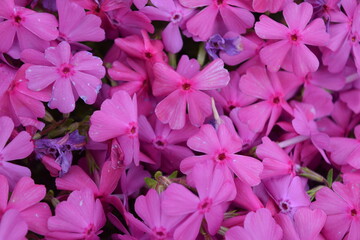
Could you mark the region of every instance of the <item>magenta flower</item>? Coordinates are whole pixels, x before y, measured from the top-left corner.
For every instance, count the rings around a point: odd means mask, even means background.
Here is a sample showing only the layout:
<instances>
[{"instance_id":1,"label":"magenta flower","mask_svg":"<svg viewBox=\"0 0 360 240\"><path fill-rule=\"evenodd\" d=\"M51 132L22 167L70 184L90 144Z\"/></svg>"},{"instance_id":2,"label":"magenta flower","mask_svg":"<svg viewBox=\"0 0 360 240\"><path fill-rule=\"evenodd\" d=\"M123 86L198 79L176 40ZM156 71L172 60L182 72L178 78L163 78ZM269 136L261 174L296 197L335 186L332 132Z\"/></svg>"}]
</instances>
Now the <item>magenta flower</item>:
<instances>
[{"instance_id":1,"label":"magenta flower","mask_svg":"<svg viewBox=\"0 0 360 240\"><path fill-rule=\"evenodd\" d=\"M105 74L105 69L102 65L101 59L93 56L91 53L84 51L79 52L72 56L69 43L63 41L56 46L46 49L45 54L45 58L48 62L48 65L38 65L30 66L26 71L26 78L30 80L28 86L30 90L39 91L51 85L53 85L52 96L48 106L53 109L55 108L64 113L68 113L73 111L75 107L75 102L79 95L86 104L93 104L101 87L101 79Z\"/></svg>"},{"instance_id":2,"label":"magenta flower","mask_svg":"<svg viewBox=\"0 0 360 240\"><path fill-rule=\"evenodd\" d=\"M255 23L255 30L257 35L264 39L279 40L263 48L260 53L261 60L267 65L269 70L273 72L277 71L285 64L289 64L296 75L303 76L310 72L315 72L319 66L319 62L317 58L305 45L320 46L325 46L329 39L329 35L326 31L325 25L323 20L319 18L314 20L309 25L308 23L312 17L313 9L309 3L304 2L299 5L295 3L289 3L284 9L283 14L289 28L273 20L264 14L260 18L260 22Z\"/></svg>"},{"instance_id":3,"label":"magenta flower","mask_svg":"<svg viewBox=\"0 0 360 240\"><path fill-rule=\"evenodd\" d=\"M338 240L343 239L346 234L347 239L357 239L359 235L360 223L359 219L360 207L359 197L360 187L358 183L341 184L339 181L332 184L333 191L325 186L316 193L316 201L310 205L314 209L318 208L323 210L327 215L327 219L324 228L322 232L326 239L333 240Z\"/></svg>"},{"instance_id":4,"label":"magenta flower","mask_svg":"<svg viewBox=\"0 0 360 240\"><path fill-rule=\"evenodd\" d=\"M206 7L187 21L186 28L196 38L202 41L206 41L213 35L217 33L222 35L229 31L235 32L240 34L246 32L246 29L252 27L254 23L254 17L246 8L248 7L240 1L228 0L204 0L200 1L196 0L178 0L182 5L189 8Z\"/></svg>"},{"instance_id":5,"label":"magenta flower","mask_svg":"<svg viewBox=\"0 0 360 240\"><path fill-rule=\"evenodd\" d=\"M69 0L65 0L61 1L56 1L57 5L58 12L59 18L59 39L71 43L85 41L92 41L96 42L101 41L105 39L105 34L104 30L100 27L101 23L101 19L97 16L93 14L86 14L83 8Z\"/></svg>"},{"instance_id":6,"label":"magenta flower","mask_svg":"<svg viewBox=\"0 0 360 240\"><path fill-rule=\"evenodd\" d=\"M208 124L201 126L199 133L188 139L187 143L190 148L196 151L205 153L205 155L199 156L194 156L186 158L182 161L180 167L181 171L187 174L194 171L193 168L198 163L211 163L223 170L223 174L226 174L232 171L242 181L252 186L254 186L260 183L260 178L259 176L263 169L262 163L256 159L246 156L235 154L242 150L242 140L236 135L230 132L228 128L223 124L219 125L217 130L212 126Z\"/></svg>"},{"instance_id":7,"label":"magenta flower","mask_svg":"<svg viewBox=\"0 0 360 240\"><path fill-rule=\"evenodd\" d=\"M25 221L30 231L32 231L42 235L44 235L48 232L47 223L48 219L51 215L51 211L49 207L46 203L40 202L46 195L46 190L45 186L41 185L34 184L34 180L29 177L24 177L19 180L12 192L11 196L9 198L9 185L7 179L2 175L0 175L0 181L1 185L0 192L0 215L5 214L10 210L13 209L19 212L20 217Z\"/></svg>"},{"instance_id":8,"label":"magenta flower","mask_svg":"<svg viewBox=\"0 0 360 240\"><path fill-rule=\"evenodd\" d=\"M275 216L275 219L280 226L282 227L284 235L282 239L285 240L306 240L323 239L320 233L324 226L326 219L326 215L323 210L317 209L312 210L309 208L304 207L298 209L295 214L293 220L287 215L281 213Z\"/></svg>"},{"instance_id":9,"label":"magenta flower","mask_svg":"<svg viewBox=\"0 0 360 240\"><path fill-rule=\"evenodd\" d=\"M2 217L0 223L0 239L23 240L28 239L25 237L28 231L28 227L25 221L20 216L18 211L14 209L9 209L11 210L6 211Z\"/></svg>"},{"instance_id":10,"label":"magenta flower","mask_svg":"<svg viewBox=\"0 0 360 240\"><path fill-rule=\"evenodd\" d=\"M140 196L136 199L135 206L135 210L138 215L143 219L144 223L139 222L139 221L130 215L127 220L136 227L141 231L145 232L149 239L164 240L169 240L173 239L174 230L175 230L179 223L183 218L180 216L169 216L165 210L164 212L163 199L163 195L159 195L154 189L150 189L145 196Z\"/></svg>"},{"instance_id":11,"label":"magenta flower","mask_svg":"<svg viewBox=\"0 0 360 240\"><path fill-rule=\"evenodd\" d=\"M161 167L161 170L170 173L178 169L181 161L186 157L193 156L193 152L187 147L183 146L187 139L195 134L199 130L190 124L185 125L184 129L178 130L171 130L168 125L163 124L157 119L153 127L147 119L142 115L139 118L139 132L141 143L142 151L153 159L156 163L156 167L157 169Z\"/></svg>"},{"instance_id":12,"label":"magenta flower","mask_svg":"<svg viewBox=\"0 0 360 240\"><path fill-rule=\"evenodd\" d=\"M282 177L272 178L264 182L266 188L269 194L277 204L280 212L288 215L293 217L298 208L303 207L308 207L310 204L310 199L305 190L305 181L299 177L295 176L296 177L288 176L284 176Z\"/></svg>"},{"instance_id":13,"label":"magenta flower","mask_svg":"<svg viewBox=\"0 0 360 240\"><path fill-rule=\"evenodd\" d=\"M95 200L92 191L88 189L84 189L84 190L72 192L66 201L60 202L56 207L55 212L55 216L49 218L48 223L49 231L46 236L52 239L64 240L79 239L89 239L96 240L101 239L97 236L102 232L101 229L105 224L106 220L103 208L99 199Z\"/></svg>"},{"instance_id":14,"label":"magenta flower","mask_svg":"<svg viewBox=\"0 0 360 240\"><path fill-rule=\"evenodd\" d=\"M97 142L103 142L115 138L124 154L124 164L129 165L134 158L135 165L139 165L139 150L138 127L137 105L136 94L132 99L126 91L119 91L114 94L112 98L105 100L101 106L100 111L95 111L90 120L91 124L89 131L89 135L91 139Z\"/></svg>"},{"instance_id":15,"label":"magenta flower","mask_svg":"<svg viewBox=\"0 0 360 240\"><path fill-rule=\"evenodd\" d=\"M25 131L20 132L15 138L6 145L14 129L14 124L12 120L8 117L0 117L0 127L1 131L0 138L0 160L1 164L0 169L0 174L4 175L8 180L11 189L13 189L15 185L21 177L26 176L30 177L31 173L29 169L25 167L7 162L28 157L32 153L34 148L34 144L31 140L31 136Z\"/></svg>"},{"instance_id":16,"label":"magenta flower","mask_svg":"<svg viewBox=\"0 0 360 240\"><path fill-rule=\"evenodd\" d=\"M194 11L191 9L182 7L178 2L178 0L154 0L156 1L151 1L154 6L147 6L141 9L141 12L145 13L151 20L156 20L165 21L169 22L169 23L162 32L162 39L166 50L173 53L176 53L180 51L183 45L182 38L179 27L183 28L187 20L191 15Z\"/></svg>"},{"instance_id":17,"label":"magenta flower","mask_svg":"<svg viewBox=\"0 0 360 240\"><path fill-rule=\"evenodd\" d=\"M258 12L264 12L268 11L272 13L275 13L280 11L291 1L287 0L253 0L252 6L255 11Z\"/></svg>"},{"instance_id":18,"label":"magenta flower","mask_svg":"<svg viewBox=\"0 0 360 240\"><path fill-rule=\"evenodd\" d=\"M0 2L0 18L6 19L0 23L0 34L2 38L0 45L0 52L8 52L13 46L14 48L10 54L15 58L19 58L21 51L29 48L41 51L42 50L49 46L49 41L56 39L58 36L58 32L57 28L58 24L56 19L52 14L44 13L39 13L24 7L16 6L13 0L5 0Z\"/></svg>"},{"instance_id":19,"label":"magenta flower","mask_svg":"<svg viewBox=\"0 0 360 240\"><path fill-rule=\"evenodd\" d=\"M287 102L292 96L301 83L300 79L293 74L288 72L281 71L277 73L268 72L265 67L254 66L248 69L245 75L242 76L239 83L240 89L243 93L259 99L259 101L246 107L243 107L238 110L238 116L241 121L249 126L250 129L255 132L261 132L265 129L266 135L270 133L271 130L282 113L283 109L287 112L292 115L293 113L292 109Z\"/></svg>"},{"instance_id":20,"label":"magenta flower","mask_svg":"<svg viewBox=\"0 0 360 240\"><path fill-rule=\"evenodd\" d=\"M247 214L244 222L244 227L237 226L230 229L226 232L225 239L228 240L236 240L240 239L249 240L258 240L262 239L275 240L282 240L283 232L281 228L275 221L271 215L271 212L265 208L261 208L255 212L251 212Z\"/></svg>"},{"instance_id":21,"label":"magenta flower","mask_svg":"<svg viewBox=\"0 0 360 240\"><path fill-rule=\"evenodd\" d=\"M2 83L0 89L0 116L7 116L11 117L15 125L32 126L36 127L37 129L41 129L46 125L42 122L37 120L37 118L41 118L45 116L45 107L41 101L49 101L51 94L51 88L46 88L40 91L32 91L27 88L28 81L25 77L25 71L29 65L25 64L16 72L11 68L4 64L1 64L0 67L2 75Z\"/></svg>"},{"instance_id":22,"label":"magenta flower","mask_svg":"<svg viewBox=\"0 0 360 240\"><path fill-rule=\"evenodd\" d=\"M195 195L182 185L173 182L164 192L163 207L164 211L170 216L182 216L186 218L176 229L174 235L174 240L187 239L195 239L198 234L203 219L205 217L210 235L215 235L223 220L223 215L227 207L228 202L234 199L236 192L234 186L224 175L222 170L218 168L213 169L213 164L203 163L199 163L194 169L192 173L192 179L198 192L199 197Z\"/></svg>"},{"instance_id":23,"label":"magenta flower","mask_svg":"<svg viewBox=\"0 0 360 240\"><path fill-rule=\"evenodd\" d=\"M183 76L173 70L169 65L162 63L158 63L154 65L154 71L155 79L153 85L153 94L156 96L167 96L155 107L155 112L160 121L164 123L169 123L170 129L179 129L184 128L186 116L186 109L188 110L189 120L195 126L201 126L207 116L211 115L211 100L209 96L200 90L211 90L221 88L226 86L230 79L228 71L224 68L223 61L219 59L216 59L208 65L200 72L189 78Z\"/></svg>"}]
</instances>

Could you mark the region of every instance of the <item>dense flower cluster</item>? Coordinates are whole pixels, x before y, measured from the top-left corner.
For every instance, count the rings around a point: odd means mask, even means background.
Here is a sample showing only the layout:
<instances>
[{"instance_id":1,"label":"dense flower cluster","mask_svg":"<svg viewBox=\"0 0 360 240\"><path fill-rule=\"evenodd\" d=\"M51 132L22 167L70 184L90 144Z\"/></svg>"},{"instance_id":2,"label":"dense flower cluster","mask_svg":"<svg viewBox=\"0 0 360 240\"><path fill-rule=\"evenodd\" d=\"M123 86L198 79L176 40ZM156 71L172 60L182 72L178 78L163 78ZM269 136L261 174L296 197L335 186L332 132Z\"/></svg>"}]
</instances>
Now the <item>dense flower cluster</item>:
<instances>
[{"instance_id":1,"label":"dense flower cluster","mask_svg":"<svg viewBox=\"0 0 360 240\"><path fill-rule=\"evenodd\" d=\"M194 239L257 240L312 240L317 239L340 240L360 240L360 2L355 0L67 0L0 0L0 239L94 240L98 239L141 240L190 240Z\"/></svg>"}]
</instances>

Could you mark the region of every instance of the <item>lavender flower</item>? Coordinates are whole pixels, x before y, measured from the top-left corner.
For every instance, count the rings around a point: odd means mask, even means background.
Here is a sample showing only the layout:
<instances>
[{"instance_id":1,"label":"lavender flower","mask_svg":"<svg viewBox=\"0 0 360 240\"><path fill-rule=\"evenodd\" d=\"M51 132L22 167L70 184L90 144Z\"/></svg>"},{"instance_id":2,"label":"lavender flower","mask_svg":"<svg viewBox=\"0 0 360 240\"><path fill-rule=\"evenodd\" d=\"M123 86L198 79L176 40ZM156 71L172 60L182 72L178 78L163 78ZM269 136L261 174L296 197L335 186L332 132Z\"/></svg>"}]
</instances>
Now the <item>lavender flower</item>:
<instances>
[{"instance_id":1,"label":"lavender flower","mask_svg":"<svg viewBox=\"0 0 360 240\"><path fill-rule=\"evenodd\" d=\"M35 141L35 151L37 158L41 159L44 155L51 156L56 160L54 161L61 166L61 170L59 173L60 177L67 173L72 163L72 151L77 150L82 150L86 142L85 137L79 134L77 130L69 134L66 134L64 137L52 139L40 139Z\"/></svg>"},{"instance_id":2,"label":"lavender flower","mask_svg":"<svg viewBox=\"0 0 360 240\"><path fill-rule=\"evenodd\" d=\"M242 46L240 37L230 38L224 38L219 35L220 34L214 34L206 43L205 48L207 52L211 57L212 59L216 59L220 57L218 55L220 51L224 51L229 55L233 56L238 54L242 50Z\"/></svg>"}]
</instances>

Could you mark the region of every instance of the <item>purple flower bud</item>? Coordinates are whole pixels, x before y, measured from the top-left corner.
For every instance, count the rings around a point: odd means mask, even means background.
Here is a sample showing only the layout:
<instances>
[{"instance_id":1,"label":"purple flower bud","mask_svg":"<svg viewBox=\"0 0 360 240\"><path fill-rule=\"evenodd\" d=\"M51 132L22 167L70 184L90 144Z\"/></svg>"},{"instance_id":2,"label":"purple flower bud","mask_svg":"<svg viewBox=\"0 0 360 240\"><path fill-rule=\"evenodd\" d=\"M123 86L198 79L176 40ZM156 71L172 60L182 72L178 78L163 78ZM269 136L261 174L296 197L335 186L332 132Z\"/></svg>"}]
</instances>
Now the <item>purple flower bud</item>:
<instances>
[{"instance_id":1,"label":"purple flower bud","mask_svg":"<svg viewBox=\"0 0 360 240\"><path fill-rule=\"evenodd\" d=\"M241 41L240 37L232 38L224 38L219 35L220 34L214 34L207 42L205 48L207 52L211 57L211 58L216 59L220 57L218 55L219 51L223 51L232 56L238 54L242 50Z\"/></svg>"}]
</instances>

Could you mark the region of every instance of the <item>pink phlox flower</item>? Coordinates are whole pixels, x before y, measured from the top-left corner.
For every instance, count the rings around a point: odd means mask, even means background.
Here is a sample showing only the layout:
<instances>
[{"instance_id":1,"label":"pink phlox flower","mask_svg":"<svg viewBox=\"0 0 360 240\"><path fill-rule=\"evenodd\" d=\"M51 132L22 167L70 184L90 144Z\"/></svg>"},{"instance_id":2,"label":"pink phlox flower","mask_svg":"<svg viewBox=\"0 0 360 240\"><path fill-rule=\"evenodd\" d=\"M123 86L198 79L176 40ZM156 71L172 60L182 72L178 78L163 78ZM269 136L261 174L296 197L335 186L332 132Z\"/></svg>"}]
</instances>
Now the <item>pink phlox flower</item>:
<instances>
[{"instance_id":1,"label":"pink phlox flower","mask_svg":"<svg viewBox=\"0 0 360 240\"><path fill-rule=\"evenodd\" d=\"M251 212L247 214L244 222L244 227L237 226L230 229L226 232L225 239L228 240L236 240L240 239L249 240L261 239L276 240L281 240L283 236L283 231L279 225L275 221L272 216L270 211L265 208L261 208L255 212Z\"/></svg>"},{"instance_id":2,"label":"pink phlox flower","mask_svg":"<svg viewBox=\"0 0 360 240\"><path fill-rule=\"evenodd\" d=\"M39 91L51 85L53 86L51 99L48 106L53 109L55 108L64 113L68 113L73 111L75 107L75 100L79 97L87 104L93 104L101 87L101 79L105 74L105 69L102 65L102 61L99 57L94 57L91 53L84 51L79 52L72 56L69 43L63 41L56 46L46 49L45 53L45 57L51 64L51 66L36 65L29 67L26 71L26 78L29 79L28 87L32 90Z\"/></svg>"},{"instance_id":3,"label":"pink phlox flower","mask_svg":"<svg viewBox=\"0 0 360 240\"><path fill-rule=\"evenodd\" d=\"M48 232L47 223L48 218L52 215L49 207L47 203L39 202L46 196L46 190L45 186L41 185L34 184L34 180L29 177L24 177L19 180L16 185L13 189L11 196L9 198L9 185L7 180L5 176L0 175L1 188L0 209L1 215L4 214L11 209L14 209L18 211L20 216L26 223L30 231L32 231L42 235L44 235Z\"/></svg>"},{"instance_id":4,"label":"pink phlox flower","mask_svg":"<svg viewBox=\"0 0 360 240\"><path fill-rule=\"evenodd\" d=\"M226 113L230 113L233 108L246 106L256 101L256 98L253 97L245 94L240 91L239 90L240 75L237 72L233 71L234 72L230 72L230 80L227 86L219 90L213 90L209 91L209 93L213 98L214 96L215 101L220 108Z\"/></svg>"},{"instance_id":5,"label":"pink phlox flower","mask_svg":"<svg viewBox=\"0 0 360 240\"><path fill-rule=\"evenodd\" d=\"M306 184L306 180L301 178L297 176L293 177L293 176L288 175L286 176L273 178L263 181L267 191L272 198L276 203L280 212L288 215L293 217L297 209L301 207L307 207L311 204L310 199L305 190Z\"/></svg>"},{"instance_id":6,"label":"pink phlox flower","mask_svg":"<svg viewBox=\"0 0 360 240\"><path fill-rule=\"evenodd\" d=\"M164 123L169 123L170 129L180 129L184 127L186 118L186 109L187 109L190 122L195 126L199 127L204 122L205 118L211 114L211 97L201 90L209 90L218 89L226 86L230 79L228 71L224 67L223 61L219 59L216 59L209 64L201 71L194 76L189 77L181 75L182 74L174 71L169 65L162 63L158 63L154 65L154 71L155 79L153 83L153 94L156 96L167 96L155 107L155 112L160 121Z\"/></svg>"},{"instance_id":7,"label":"pink phlox flower","mask_svg":"<svg viewBox=\"0 0 360 240\"><path fill-rule=\"evenodd\" d=\"M355 138L337 137L331 138L330 143L331 144L329 150L331 153L330 157L332 161L334 161L336 164L343 165L349 164L350 165L356 169L360 169L360 164L359 160L360 156L360 125L357 125L354 130Z\"/></svg>"},{"instance_id":8,"label":"pink phlox flower","mask_svg":"<svg viewBox=\"0 0 360 240\"><path fill-rule=\"evenodd\" d=\"M49 101L51 94L51 88L46 88L41 91L36 92L27 88L28 81L25 77L25 72L28 66L26 63L17 72L6 65L0 65L0 70L2 78L2 83L0 87L0 116L7 116L11 117L15 125L33 126L40 130L44 127L44 124L36 119L41 118L45 116L45 108L41 101Z\"/></svg>"},{"instance_id":9,"label":"pink phlox flower","mask_svg":"<svg viewBox=\"0 0 360 240\"><path fill-rule=\"evenodd\" d=\"M311 204L311 209L322 209L327 215L326 222L322 233L326 239L333 240L343 239L345 235L349 239L357 239L359 235L360 223L359 219L360 205L360 187L359 183L353 183L343 184L339 182L335 182L332 186L333 191L327 187L321 188L316 194L316 201Z\"/></svg>"},{"instance_id":10,"label":"pink phlox flower","mask_svg":"<svg viewBox=\"0 0 360 240\"><path fill-rule=\"evenodd\" d=\"M140 231L143 231L148 238L141 238L144 239L165 240L169 240L174 239L173 236L174 231L180 222L183 218L182 216L169 216L165 210L164 212L163 199L163 194L158 194L154 189L150 189L145 196L140 196L136 199L135 206L135 211L144 222L142 223L132 217L128 218L131 224L137 225Z\"/></svg>"},{"instance_id":11,"label":"pink phlox flower","mask_svg":"<svg viewBox=\"0 0 360 240\"><path fill-rule=\"evenodd\" d=\"M229 0L205 0L201 1L187 0L178 0L185 7L191 8L206 7L187 21L186 25L188 32L201 41L205 41L209 39L209 37L217 33L222 35L229 31L235 32L240 34L245 33L247 28L251 28L254 23L254 17L247 8L246 4L239 1Z\"/></svg>"},{"instance_id":12,"label":"pink phlox flower","mask_svg":"<svg viewBox=\"0 0 360 240\"><path fill-rule=\"evenodd\" d=\"M306 207L302 207L304 208L300 208L295 212L293 220L287 215L281 213L275 216L275 219L282 228L284 234L282 240L319 240L324 239L320 233L324 226L326 221L327 216L324 211L320 209L316 209L312 210Z\"/></svg>"},{"instance_id":13,"label":"pink phlox flower","mask_svg":"<svg viewBox=\"0 0 360 240\"><path fill-rule=\"evenodd\" d=\"M70 44L78 42L89 41L97 42L101 41L105 39L105 34L104 30L100 27L101 23L101 19L97 16L93 14L86 14L83 8L69 0L64 0L60 1L57 1L57 6L59 18L59 40L69 42Z\"/></svg>"},{"instance_id":14,"label":"pink phlox flower","mask_svg":"<svg viewBox=\"0 0 360 240\"><path fill-rule=\"evenodd\" d=\"M304 2L299 5L295 3L289 3L284 9L283 14L287 24L289 27L282 25L265 15L260 16L260 21L255 24L255 30L257 35L263 39L278 40L273 43L263 48L260 52L261 59L271 72L275 72L279 70L282 65L286 63L285 61L288 60L294 73L299 76L304 76L310 72L315 72L319 66L319 62L316 56L304 45L320 46L324 46L328 43L329 35L326 31L325 25L323 20L319 18L314 20L309 24L308 24L312 16L313 10L312 6L308 3Z\"/></svg>"},{"instance_id":15,"label":"pink phlox flower","mask_svg":"<svg viewBox=\"0 0 360 240\"><path fill-rule=\"evenodd\" d=\"M26 240L27 238L25 237L28 231L28 227L26 223L21 217L18 211L14 209L9 209L11 210L6 211L2 217L0 223L0 239L22 240Z\"/></svg>"},{"instance_id":16,"label":"pink phlox flower","mask_svg":"<svg viewBox=\"0 0 360 240\"><path fill-rule=\"evenodd\" d=\"M251 130L255 132L260 132L266 129L266 135L268 135L280 116L283 109L288 113L292 115L293 111L287 102L287 100L293 96L295 91L301 83L299 78L297 78L294 74L281 71L277 73L268 72L264 67L255 67L255 66L248 69L245 75L242 76L239 83L240 90L245 94L259 99L259 101L246 107L243 107L238 110L238 116L241 121L248 125ZM267 122L267 128L265 126Z\"/></svg>"},{"instance_id":17,"label":"pink phlox flower","mask_svg":"<svg viewBox=\"0 0 360 240\"><path fill-rule=\"evenodd\" d=\"M55 239L63 240L68 239L87 239L96 240L101 239L97 236L102 232L101 228L105 225L106 219L103 208L99 199L95 199L92 191L88 189L84 189L80 191L73 191L66 201L60 202L56 207L55 212L55 216L49 217L48 224L49 231L45 236Z\"/></svg>"},{"instance_id":18,"label":"pink phlox flower","mask_svg":"<svg viewBox=\"0 0 360 240\"><path fill-rule=\"evenodd\" d=\"M116 143L119 147L118 148L123 152L124 156L123 160L125 165L129 165L134 160L135 165L139 165L139 149L138 126L137 105L136 94L131 98L127 92L123 91L118 91L113 95L111 99L108 99L103 102L100 110L94 112L90 119L90 124L89 135L91 139L97 142L102 142L116 138Z\"/></svg>"},{"instance_id":19,"label":"pink phlox flower","mask_svg":"<svg viewBox=\"0 0 360 240\"><path fill-rule=\"evenodd\" d=\"M267 11L268 11L271 13L275 13L280 11L292 0L253 0L252 6L256 13L257 12L263 13Z\"/></svg>"},{"instance_id":20,"label":"pink phlox flower","mask_svg":"<svg viewBox=\"0 0 360 240\"><path fill-rule=\"evenodd\" d=\"M194 156L193 152L184 144L188 138L194 135L198 130L198 129L190 124L186 124L181 130L173 130L166 124L161 123L158 119L155 120L155 124L151 125L145 116L141 115L139 118L139 132L141 143L141 147L144 153L146 153L152 159L156 162L154 168L159 169L159 168L167 173L170 173L178 169L181 161L182 160L187 157Z\"/></svg>"},{"instance_id":21,"label":"pink phlox flower","mask_svg":"<svg viewBox=\"0 0 360 240\"><path fill-rule=\"evenodd\" d=\"M261 48L265 45L265 42L261 39L254 33L251 33L245 36L237 34L233 32L229 32L224 35L224 38L238 38L235 45L238 50L238 53L229 55L226 51L220 51L219 54L220 58L227 64L233 66L246 61L247 59L248 61L246 62L252 62L259 58L259 52Z\"/></svg>"},{"instance_id":22,"label":"pink phlox flower","mask_svg":"<svg viewBox=\"0 0 360 240\"><path fill-rule=\"evenodd\" d=\"M263 137L262 140L263 143L257 147L256 151L256 155L262 160L264 168L263 172L261 174L261 178L264 179L274 177L278 177L286 175L296 176L296 174L300 167L300 165L293 159L282 149L281 149L279 145L272 141L267 137Z\"/></svg>"},{"instance_id":23,"label":"pink phlox flower","mask_svg":"<svg viewBox=\"0 0 360 240\"><path fill-rule=\"evenodd\" d=\"M146 6L140 10L144 13L152 20L156 20L169 22L168 24L162 32L162 39L166 50L172 53L177 53L182 49L183 43L180 31L180 28L184 28L187 20L193 15L194 11L193 9L185 8L179 4L178 0L155 0L150 2L154 5L152 6Z\"/></svg>"},{"instance_id":24,"label":"pink phlox flower","mask_svg":"<svg viewBox=\"0 0 360 240\"><path fill-rule=\"evenodd\" d=\"M173 182L166 190L164 193L163 206L164 211L170 216L182 216L186 218L177 227L174 234L174 240L185 239L195 239L198 234L203 218L205 218L210 235L215 235L219 228L223 219L223 215L230 201L234 199L236 192L233 183L224 175L222 170L210 163L200 163L195 166L191 177L197 190L199 197L195 195L182 185Z\"/></svg>"},{"instance_id":25,"label":"pink phlox flower","mask_svg":"<svg viewBox=\"0 0 360 240\"><path fill-rule=\"evenodd\" d=\"M354 70L352 67L345 67L344 71L342 72L336 73L332 73L328 71L327 67L323 66L319 66L321 67L315 72L307 74L305 78L304 77L305 84L311 84L318 87L325 88L325 89L338 91L343 89L346 83L348 78L352 77Z\"/></svg>"},{"instance_id":26,"label":"pink phlox flower","mask_svg":"<svg viewBox=\"0 0 360 240\"><path fill-rule=\"evenodd\" d=\"M21 50L30 49L34 49L42 51L49 46L49 41L56 39L58 36L58 32L57 28L58 24L56 19L52 14L44 13L39 13L29 9L15 5L14 0L3 0L0 5L0 17L5 20L0 22L0 35L2 36L2 40L0 44L0 52L4 53L7 52L14 58L19 58Z\"/></svg>"},{"instance_id":27,"label":"pink phlox flower","mask_svg":"<svg viewBox=\"0 0 360 240\"><path fill-rule=\"evenodd\" d=\"M360 32L359 23L360 25L360 16L359 14L360 8L356 0L341 0L341 6L344 11L345 12L339 11L334 12L331 16L331 23L329 27L330 40L328 45L323 50L323 56L322 58L324 65L328 66L329 71L333 73L341 72L344 68L348 61L351 53L352 55L359 73L360 49L358 46L360 40L359 36Z\"/></svg>"},{"instance_id":28,"label":"pink phlox flower","mask_svg":"<svg viewBox=\"0 0 360 240\"><path fill-rule=\"evenodd\" d=\"M313 19L318 18L323 18L328 29L329 23L330 25L331 17L332 15L336 15L340 8L339 6L341 1L339 0L306 0L304 1L310 3L313 7Z\"/></svg>"},{"instance_id":29,"label":"pink phlox flower","mask_svg":"<svg viewBox=\"0 0 360 240\"><path fill-rule=\"evenodd\" d=\"M11 161L26 158L33 152L34 146L33 142L31 140L31 136L27 132L23 131L18 134L15 138L6 145L14 129L14 124L12 120L8 117L4 116L5 117L0 117L0 127L1 131L0 138L0 160L1 164L0 169L0 174L4 175L8 180L10 187L10 189L14 189L15 185L19 180L22 177L26 176L30 177L31 175L30 169L26 167L15 164L8 162Z\"/></svg>"},{"instance_id":30,"label":"pink phlox flower","mask_svg":"<svg viewBox=\"0 0 360 240\"><path fill-rule=\"evenodd\" d=\"M330 164L330 162L325 152L329 147L330 139L328 135L319 131L317 125L315 121L316 112L314 107L310 104L294 102L294 118L292 121L292 125L296 133L302 136L303 140L310 139L313 144L318 150L326 162Z\"/></svg>"},{"instance_id":31,"label":"pink phlox flower","mask_svg":"<svg viewBox=\"0 0 360 240\"><path fill-rule=\"evenodd\" d=\"M260 175L263 169L262 163L258 160L251 157L235 154L242 150L242 141L237 134L229 131L225 124L220 124L217 130L212 126L205 123L197 134L188 139L187 143L190 148L196 151L205 153L205 155L188 157L183 160L180 165L181 171L187 174L194 171L194 167L198 163L211 163L223 170L223 174L235 173L236 176L240 178L240 180L252 186L256 185L260 183Z\"/></svg>"}]
</instances>

